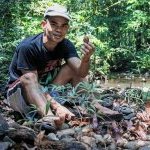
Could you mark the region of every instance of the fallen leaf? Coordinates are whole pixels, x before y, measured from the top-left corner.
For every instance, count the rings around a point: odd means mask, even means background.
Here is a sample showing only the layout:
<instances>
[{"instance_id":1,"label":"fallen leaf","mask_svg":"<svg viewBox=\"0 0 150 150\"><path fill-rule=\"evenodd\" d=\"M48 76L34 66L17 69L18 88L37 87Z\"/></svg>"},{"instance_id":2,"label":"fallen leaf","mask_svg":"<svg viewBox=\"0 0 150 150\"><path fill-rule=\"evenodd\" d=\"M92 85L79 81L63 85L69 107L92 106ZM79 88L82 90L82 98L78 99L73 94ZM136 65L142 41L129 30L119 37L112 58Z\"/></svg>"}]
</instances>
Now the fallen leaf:
<instances>
[{"instance_id":1,"label":"fallen leaf","mask_svg":"<svg viewBox=\"0 0 150 150\"><path fill-rule=\"evenodd\" d=\"M132 130L132 134L133 132L137 137L138 138L144 140L146 140L146 132L143 126L141 126L140 122L136 122L138 123L136 124L134 130Z\"/></svg>"},{"instance_id":2,"label":"fallen leaf","mask_svg":"<svg viewBox=\"0 0 150 150\"><path fill-rule=\"evenodd\" d=\"M150 116L150 101L147 101L145 105L145 109L146 113L148 113Z\"/></svg>"},{"instance_id":3,"label":"fallen leaf","mask_svg":"<svg viewBox=\"0 0 150 150\"><path fill-rule=\"evenodd\" d=\"M45 129L44 131L40 131L40 132L37 136L35 140L35 145L38 144L40 144L44 136L45 132Z\"/></svg>"}]
</instances>

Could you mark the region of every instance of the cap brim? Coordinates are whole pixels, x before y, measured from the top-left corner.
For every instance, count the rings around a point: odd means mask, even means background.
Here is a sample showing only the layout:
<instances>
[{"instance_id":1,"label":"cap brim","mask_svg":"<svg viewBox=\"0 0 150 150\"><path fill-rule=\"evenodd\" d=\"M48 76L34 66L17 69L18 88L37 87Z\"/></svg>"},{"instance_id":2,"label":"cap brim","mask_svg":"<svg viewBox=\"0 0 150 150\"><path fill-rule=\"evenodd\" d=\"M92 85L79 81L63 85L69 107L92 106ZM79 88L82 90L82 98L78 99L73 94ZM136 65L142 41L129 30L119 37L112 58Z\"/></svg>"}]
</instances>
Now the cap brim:
<instances>
[{"instance_id":1,"label":"cap brim","mask_svg":"<svg viewBox=\"0 0 150 150\"><path fill-rule=\"evenodd\" d=\"M50 13L46 13L44 16L44 17L49 16L60 16L66 18L67 20L71 20L71 19L68 15L62 14L58 12L59 13L55 12L48 12Z\"/></svg>"}]
</instances>

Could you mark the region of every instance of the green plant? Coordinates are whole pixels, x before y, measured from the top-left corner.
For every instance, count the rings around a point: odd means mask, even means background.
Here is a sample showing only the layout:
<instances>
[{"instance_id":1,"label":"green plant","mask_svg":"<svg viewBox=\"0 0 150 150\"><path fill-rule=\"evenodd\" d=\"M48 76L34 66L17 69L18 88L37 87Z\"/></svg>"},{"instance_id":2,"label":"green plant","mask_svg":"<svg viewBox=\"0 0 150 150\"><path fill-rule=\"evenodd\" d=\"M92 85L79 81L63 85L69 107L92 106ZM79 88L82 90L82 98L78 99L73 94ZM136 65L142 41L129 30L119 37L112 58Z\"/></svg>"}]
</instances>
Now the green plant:
<instances>
[{"instance_id":1,"label":"green plant","mask_svg":"<svg viewBox=\"0 0 150 150\"><path fill-rule=\"evenodd\" d=\"M144 103L144 101L142 97L142 91L143 90L134 88L130 88L126 90L125 95L125 99L126 99L128 103L134 102L139 105L145 104Z\"/></svg>"},{"instance_id":2,"label":"green plant","mask_svg":"<svg viewBox=\"0 0 150 150\"><path fill-rule=\"evenodd\" d=\"M144 73L149 71L149 58L150 54L149 49L149 40L150 36L149 23L150 19L149 12L149 0L135 0L121 1L123 0L117 2L113 1L87 0L79 0L75 1L71 0L46 0L22 1L12 0L10 1L2 0L0 4L1 9L0 12L1 17L0 24L0 39L1 37L0 46L0 84L5 83L8 78L8 68L14 52L15 48L20 41L25 38L32 35L37 33L42 32L40 25L43 15L45 8L55 3L59 3L67 6L70 12L72 17L72 21L70 23L70 29L67 37L74 43L77 49L80 56L81 56L80 50L83 43L83 35L89 35L91 41L95 46L95 52L91 60L91 70L93 74L98 72L100 76L100 74L107 75L114 72L120 72L128 70L131 71L138 70L138 73Z\"/></svg>"}]
</instances>

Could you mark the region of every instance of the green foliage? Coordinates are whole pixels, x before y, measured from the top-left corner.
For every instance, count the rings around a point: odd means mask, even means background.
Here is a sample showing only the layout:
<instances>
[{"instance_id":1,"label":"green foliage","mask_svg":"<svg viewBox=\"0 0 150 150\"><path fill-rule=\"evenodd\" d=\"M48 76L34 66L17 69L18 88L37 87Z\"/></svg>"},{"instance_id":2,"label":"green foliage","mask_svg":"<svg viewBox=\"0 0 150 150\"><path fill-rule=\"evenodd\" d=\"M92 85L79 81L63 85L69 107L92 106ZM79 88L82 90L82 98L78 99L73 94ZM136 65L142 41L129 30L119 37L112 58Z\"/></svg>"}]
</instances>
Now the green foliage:
<instances>
[{"instance_id":1,"label":"green foliage","mask_svg":"<svg viewBox=\"0 0 150 150\"><path fill-rule=\"evenodd\" d=\"M111 72L116 71L124 71L128 70L132 71L138 69L142 72L149 71L149 58L150 54L149 47L150 31L149 24L150 20L149 9L149 0L128 0L126 1L122 0L118 1L114 0L103 1L99 0L75 0L77 1L69 0L33 0L35 1L27 0L28 1L13 0L5 1L7 0L2 0L0 4L1 9L0 12L0 39L1 37L0 46L0 84L7 80L8 76L8 67L10 62L12 58L13 53L17 44L24 38L37 33L42 32L40 25L45 9L46 8L54 3L59 3L64 5L68 7L69 11L71 12L72 20L70 23L70 30L68 36L74 43L80 55L80 49L82 45L84 35L88 35L96 47L94 56L91 59L91 69L93 73L98 72L106 75Z\"/></svg>"},{"instance_id":2,"label":"green foliage","mask_svg":"<svg viewBox=\"0 0 150 150\"><path fill-rule=\"evenodd\" d=\"M116 71L125 70L129 68L131 64L130 63L133 58L132 53L132 51L127 49L119 48L111 48L109 54L107 55L107 59L111 67L110 68L111 70Z\"/></svg>"},{"instance_id":3,"label":"green foliage","mask_svg":"<svg viewBox=\"0 0 150 150\"><path fill-rule=\"evenodd\" d=\"M101 88L97 87L96 83L91 83L91 84L87 82L80 82L79 84L74 87L71 86L71 84L67 84L67 86L51 85L52 89L49 90L56 91L60 94L58 96L54 97L55 101L57 99L62 99L66 102L72 104L70 105L76 106L76 104L80 105L78 106L83 106L83 108L85 108L87 112L91 115L96 113L96 109L92 104L92 100L96 101L101 102L100 96L103 91ZM81 119L82 117L80 110L76 107L75 108L77 109L78 113L80 116Z\"/></svg>"},{"instance_id":4,"label":"green foliage","mask_svg":"<svg viewBox=\"0 0 150 150\"><path fill-rule=\"evenodd\" d=\"M50 101L47 101L45 111L46 116L50 108L50 103L51 105Z\"/></svg>"},{"instance_id":5,"label":"green foliage","mask_svg":"<svg viewBox=\"0 0 150 150\"><path fill-rule=\"evenodd\" d=\"M150 99L150 88L143 88L142 97L143 101L149 101Z\"/></svg>"},{"instance_id":6,"label":"green foliage","mask_svg":"<svg viewBox=\"0 0 150 150\"><path fill-rule=\"evenodd\" d=\"M140 68L141 72L145 72L150 70L150 54L148 53L138 52L140 53L137 53L136 57L136 61L134 62L136 62L138 67Z\"/></svg>"},{"instance_id":7,"label":"green foliage","mask_svg":"<svg viewBox=\"0 0 150 150\"><path fill-rule=\"evenodd\" d=\"M129 103L136 102L134 103L138 104L138 106L142 106L145 102L150 100L150 88L143 87L142 89L134 88L130 88L125 91L125 98L128 102Z\"/></svg>"},{"instance_id":8,"label":"green foliage","mask_svg":"<svg viewBox=\"0 0 150 150\"><path fill-rule=\"evenodd\" d=\"M125 93L125 99L126 99L128 103L135 102L137 104L144 104L144 102L142 98L142 90L138 89L134 89L130 88L132 89L127 89Z\"/></svg>"}]
</instances>

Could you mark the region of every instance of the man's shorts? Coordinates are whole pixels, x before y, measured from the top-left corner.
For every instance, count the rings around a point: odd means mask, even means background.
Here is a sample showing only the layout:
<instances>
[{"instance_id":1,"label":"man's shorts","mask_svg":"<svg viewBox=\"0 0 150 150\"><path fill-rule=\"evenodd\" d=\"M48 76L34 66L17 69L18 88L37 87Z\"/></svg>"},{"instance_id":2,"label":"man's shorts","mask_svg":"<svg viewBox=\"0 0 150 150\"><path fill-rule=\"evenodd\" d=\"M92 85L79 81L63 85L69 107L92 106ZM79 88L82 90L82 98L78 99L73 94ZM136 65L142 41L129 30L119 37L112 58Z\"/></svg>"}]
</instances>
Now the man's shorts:
<instances>
[{"instance_id":1,"label":"man's shorts","mask_svg":"<svg viewBox=\"0 0 150 150\"><path fill-rule=\"evenodd\" d=\"M15 111L20 112L21 115L23 116L27 114L28 113L28 109L29 109L27 104L24 99L22 95L22 91L21 88L22 90L21 84L19 80L16 81L18 82L13 83L13 84L7 91L7 101L9 106Z\"/></svg>"},{"instance_id":2,"label":"man's shorts","mask_svg":"<svg viewBox=\"0 0 150 150\"><path fill-rule=\"evenodd\" d=\"M22 89L22 87L19 79L17 80L9 86L9 87L7 91L7 101L9 106L14 110L18 112L24 117L24 116L26 117L30 111L31 110L30 107L32 107L28 105L25 100L23 96ZM40 90L43 93L48 91L44 90L48 88L44 88L50 84L52 84L52 82L57 75L60 69L61 68L56 68L56 69L50 72L49 72L43 76L42 77L39 81L39 82L42 86L41 85Z\"/></svg>"}]
</instances>

